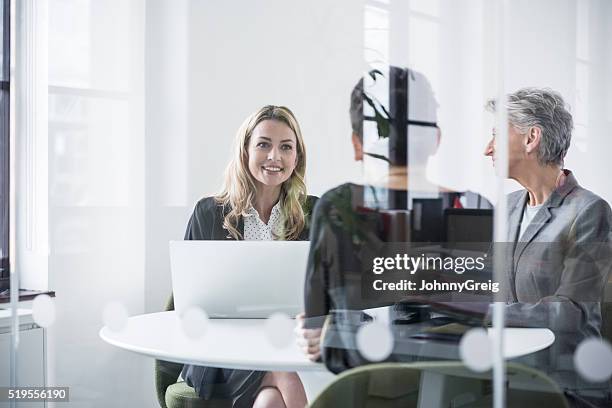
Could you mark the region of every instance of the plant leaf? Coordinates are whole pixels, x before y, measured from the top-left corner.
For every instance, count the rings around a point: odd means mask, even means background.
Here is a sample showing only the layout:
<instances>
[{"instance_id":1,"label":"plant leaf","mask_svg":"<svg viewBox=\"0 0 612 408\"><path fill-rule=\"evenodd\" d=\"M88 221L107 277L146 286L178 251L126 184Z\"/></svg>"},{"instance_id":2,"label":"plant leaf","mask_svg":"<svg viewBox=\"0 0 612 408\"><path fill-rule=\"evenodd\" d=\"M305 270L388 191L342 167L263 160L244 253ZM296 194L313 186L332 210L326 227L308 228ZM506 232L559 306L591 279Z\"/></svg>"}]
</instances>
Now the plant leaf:
<instances>
[{"instance_id":1,"label":"plant leaf","mask_svg":"<svg viewBox=\"0 0 612 408\"><path fill-rule=\"evenodd\" d=\"M379 70L378 69L374 69L368 72L369 76L375 81L376 81L376 76L377 74L383 77L384 77L383 73Z\"/></svg>"},{"instance_id":2,"label":"plant leaf","mask_svg":"<svg viewBox=\"0 0 612 408\"><path fill-rule=\"evenodd\" d=\"M383 155L376 154L372 153L365 152L362 154L364 154L373 158L383 160L388 163L391 164L391 162L388 158Z\"/></svg>"},{"instance_id":3,"label":"plant leaf","mask_svg":"<svg viewBox=\"0 0 612 408\"><path fill-rule=\"evenodd\" d=\"M385 138L389 137L390 131L390 129L389 120L381 115L379 111L375 111L375 118L377 125L377 129L379 137L380 138Z\"/></svg>"}]
</instances>

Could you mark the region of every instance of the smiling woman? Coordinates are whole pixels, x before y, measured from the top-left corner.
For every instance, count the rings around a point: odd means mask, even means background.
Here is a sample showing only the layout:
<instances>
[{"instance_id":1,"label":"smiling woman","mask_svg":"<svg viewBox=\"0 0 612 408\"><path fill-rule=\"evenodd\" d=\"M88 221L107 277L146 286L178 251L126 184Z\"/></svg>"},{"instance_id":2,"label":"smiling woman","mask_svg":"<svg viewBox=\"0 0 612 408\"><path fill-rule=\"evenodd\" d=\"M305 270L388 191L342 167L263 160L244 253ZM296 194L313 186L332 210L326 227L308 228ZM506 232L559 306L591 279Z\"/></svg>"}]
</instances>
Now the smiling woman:
<instances>
[{"instance_id":1,"label":"smiling woman","mask_svg":"<svg viewBox=\"0 0 612 408\"><path fill-rule=\"evenodd\" d=\"M267 196L272 200L276 201L282 184L291 177L298 161L295 132L284 123L276 120L263 120L254 129L248 145L248 164L249 172L253 176L256 188L260 195ZM268 222L269 214L260 214L265 222Z\"/></svg>"},{"instance_id":2,"label":"smiling woman","mask_svg":"<svg viewBox=\"0 0 612 408\"><path fill-rule=\"evenodd\" d=\"M249 169L258 183L258 187L262 187L266 185L276 185L287 180L291 174L297 163L296 142L296 137L291 128L281 122L273 120L265 120L258 124L254 130L249 145Z\"/></svg>"},{"instance_id":3,"label":"smiling woman","mask_svg":"<svg viewBox=\"0 0 612 408\"><path fill-rule=\"evenodd\" d=\"M218 195L204 198L198 202L189 222L185 236L185 240L307 240L309 233L306 223L317 198L307 195L304 179L306 164L306 152L299 125L292 112L286 107L266 106L247 118L237 132L233 157L226 170L224 186ZM267 372L221 369L188 365L183 368L182 376L201 398L231 400L234 407L262 407L273 406L302 407L307 404L303 387L296 373Z\"/></svg>"},{"instance_id":4,"label":"smiling woman","mask_svg":"<svg viewBox=\"0 0 612 408\"><path fill-rule=\"evenodd\" d=\"M221 193L215 197L216 202L229 210L224 217L223 226L235 240L243 237L240 224L242 216L254 209L261 220L267 223L277 203L285 219L276 232L276 238L292 240L298 239L305 225L303 206L307 201L306 188L304 180L306 165L306 152L300 128L294 114L287 107L265 106L245 120L237 133L234 155L226 170L225 183Z\"/></svg>"}]
</instances>

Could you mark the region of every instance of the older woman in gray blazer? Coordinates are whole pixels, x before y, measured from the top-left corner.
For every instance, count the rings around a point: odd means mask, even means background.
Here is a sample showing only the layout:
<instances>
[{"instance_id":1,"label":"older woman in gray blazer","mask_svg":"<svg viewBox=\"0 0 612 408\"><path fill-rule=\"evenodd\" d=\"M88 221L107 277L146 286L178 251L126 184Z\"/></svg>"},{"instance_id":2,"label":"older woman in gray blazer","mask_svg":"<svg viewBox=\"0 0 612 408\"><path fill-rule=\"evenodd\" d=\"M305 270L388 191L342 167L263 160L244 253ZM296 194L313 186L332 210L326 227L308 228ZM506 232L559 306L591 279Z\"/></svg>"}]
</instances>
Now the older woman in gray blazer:
<instances>
[{"instance_id":1,"label":"older woman in gray blazer","mask_svg":"<svg viewBox=\"0 0 612 408\"><path fill-rule=\"evenodd\" d=\"M552 328L557 337L554 348L556 353L572 355L578 343L588 337L601 337L601 311L600 304L611 267L612 211L605 200L579 185L573 173L562 166L570 144L573 121L561 96L551 89L523 88L509 95L507 103L509 148L508 153L509 166L507 174L525 188L508 196L509 221L508 226L509 257L507 262L506 285L507 300L506 317L509 324ZM495 160L495 136L486 147L485 154Z\"/></svg>"}]
</instances>

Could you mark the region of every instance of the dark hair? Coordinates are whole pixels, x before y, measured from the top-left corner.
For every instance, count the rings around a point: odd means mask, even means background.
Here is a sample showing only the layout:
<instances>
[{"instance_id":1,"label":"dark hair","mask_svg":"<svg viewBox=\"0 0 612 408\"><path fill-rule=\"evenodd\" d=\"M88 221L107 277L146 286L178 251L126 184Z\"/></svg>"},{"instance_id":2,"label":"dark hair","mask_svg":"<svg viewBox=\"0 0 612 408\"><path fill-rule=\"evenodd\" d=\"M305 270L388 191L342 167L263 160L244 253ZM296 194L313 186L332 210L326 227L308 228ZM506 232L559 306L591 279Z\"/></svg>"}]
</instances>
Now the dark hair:
<instances>
[{"instance_id":1,"label":"dark hair","mask_svg":"<svg viewBox=\"0 0 612 408\"><path fill-rule=\"evenodd\" d=\"M352 129L353 133L358 136L359 140L363 142L363 78L360 78L356 85L354 87L351 93L350 107L349 111Z\"/></svg>"},{"instance_id":2,"label":"dark hair","mask_svg":"<svg viewBox=\"0 0 612 408\"><path fill-rule=\"evenodd\" d=\"M377 122L378 134L379 138L389 138L389 157L384 159L395 165L405 165L407 161L407 155L408 137L407 128L409 124L430 127L437 127L436 114L437 103L428 80L424 75L416 71L405 68L390 66L388 81L389 85L388 100L390 106L386 107L364 89L364 79L360 78L352 90L349 111L352 130L363 144L363 124L365 120ZM374 109L375 117L364 117L364 101ZM385 75L379 70L372 70L367 73L374 81ZM411 92L418 96L418 106L410 107L409 94ZM413 118L415 111L426 112L427 118Z\"/></svg>"}]
</instances>

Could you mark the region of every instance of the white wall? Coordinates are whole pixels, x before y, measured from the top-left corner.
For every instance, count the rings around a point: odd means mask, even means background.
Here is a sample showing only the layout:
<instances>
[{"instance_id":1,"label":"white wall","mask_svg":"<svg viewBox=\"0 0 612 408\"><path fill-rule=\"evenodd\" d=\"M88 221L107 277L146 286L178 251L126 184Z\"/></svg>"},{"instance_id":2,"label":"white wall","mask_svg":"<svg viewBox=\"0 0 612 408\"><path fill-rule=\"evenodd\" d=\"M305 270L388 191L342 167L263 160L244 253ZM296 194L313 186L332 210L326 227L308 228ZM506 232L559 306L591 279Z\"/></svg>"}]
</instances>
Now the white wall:
<instances>
[{"instance_id":1,"label":"white wall","mask_svg":"<svg viewBox=\"0 0 612 408\"><path fill-rule=\"evenodd\" d=\"M223 2L180 1L169 4L163 1L147 1L147 96L146 100L147 154L147 311L160 310L171 290L167 248L168 239L182 239L188 217L198 199L219 190L237 128L248 115L266 104L286 105L293 110L302 128L307 148L307 183L310 194L319 195L331 187L358 176L358 167L353 161L350 139L351 131L348 110L350 91L363 71L363 3L355 0L300 2L269 0L256 2L227 1ZM177 106L187 107L186 112L177 112Z\"/></svg>"},{"instance_id":2,"label":"white wall","mask_svg":"<svg viewBox=\"0 0 612 408\"><path fill-rule=\"evenodd\" d=\"M512 91L524 86L549 87L560 92L571 108L575 126L570 149L566 158L565 167L573 170L580 184L612 203L612 186L605 175L610 172L609 153L612 149L612 141L608 135L612 126L612 95L609 78L611 70L612 47L609 42L612 18L612 5L606 1L592 0L544 0L536 2L523 0L512 2L508 18L508 62L506 66L507 89Z\"/></svg>"},{"instance_id":3,"label":"white wall","mask_svg":"<svg viewBox=\"0 0 612 408\"><path fill-rule=\"evenodd\" d=\"M610 2L595 0L544 0L538 1L516 0L506 3L505 28L506 41L504 74L505 88L510 92L526 86L549 87L561 93L568 104L574 117L575 127L565 166L573 171L581 184L612 202L612 187L604 175L609 169L607 155L612 149L612 142L608 136L611 123L612 89L608 79L612 66L612 47L607 40L611 36L612 6ZM496 96L497 89L495 3L469 0L441 0L430 4L437 4L440 23L436 50L430 47L429 54L419 55L410 61L411 66L424 65L425 73L439 80L433 85L440 105L438 114L442 133L442 142L430 168L430 176L440 184L460 189L469 189L480 192L495 202L494 181L490 160L483 158L482 151L490 136L494 118L483 110L486 100ZM508 190L521 188L516 182L507 181ZM432 65L429 59L439 62Z\"/></svg>"}]
</instances>

